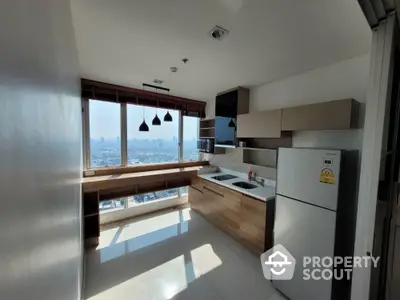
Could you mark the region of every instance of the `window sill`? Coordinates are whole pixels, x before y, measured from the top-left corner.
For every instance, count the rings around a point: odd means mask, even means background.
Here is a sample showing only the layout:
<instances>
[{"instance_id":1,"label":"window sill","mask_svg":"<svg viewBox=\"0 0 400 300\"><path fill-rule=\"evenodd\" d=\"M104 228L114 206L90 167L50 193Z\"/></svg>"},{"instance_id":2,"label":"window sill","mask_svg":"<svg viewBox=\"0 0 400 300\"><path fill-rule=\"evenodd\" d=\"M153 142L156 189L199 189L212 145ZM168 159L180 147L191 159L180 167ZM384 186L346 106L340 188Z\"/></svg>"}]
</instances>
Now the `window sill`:
<instances>
[{"instance_id":1,"label":"window sill","mask_svg":"<svg viewBox=\"0 0 400 300\"><path fill-rule=\"evenodd\" d=\"M87 170L83 172L83 177L87 177L100 176L121 174L130 173L152 171L163 170L167 169L182 168L207 165L210 163L207 161L191 161L189 162L162 163L156 164L139 165L122 167L121 166L117 167L113 167L93 168Z\"/></svg>"}]
</instances>

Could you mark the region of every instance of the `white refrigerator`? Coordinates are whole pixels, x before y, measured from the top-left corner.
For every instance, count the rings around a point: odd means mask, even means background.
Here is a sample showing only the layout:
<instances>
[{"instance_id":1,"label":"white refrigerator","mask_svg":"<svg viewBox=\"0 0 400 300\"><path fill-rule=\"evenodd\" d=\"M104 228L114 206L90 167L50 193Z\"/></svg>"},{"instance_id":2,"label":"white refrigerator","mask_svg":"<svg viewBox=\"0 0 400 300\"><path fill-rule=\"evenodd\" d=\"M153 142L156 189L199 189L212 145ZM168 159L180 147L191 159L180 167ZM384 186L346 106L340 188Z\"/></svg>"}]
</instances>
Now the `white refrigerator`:
<instances>
[{"instance_id":1,"label":"white refrigerator","mask_svg":"<svg viewBox=\"0 0 400 300\"><path fill-rule=\"evenodd\" d=\"M358 151L329 150L298 148L280 148L278 153L276 199L273 243L283 245L297 261L293 279L288 281L272 281L275 287L287 297L292 300L319 299L317 300L349 299L351 281L345 280L304 280L303 256L329 257L338 256L353 256L357 198L357 171Z\"/></svg>"}]
</instances>

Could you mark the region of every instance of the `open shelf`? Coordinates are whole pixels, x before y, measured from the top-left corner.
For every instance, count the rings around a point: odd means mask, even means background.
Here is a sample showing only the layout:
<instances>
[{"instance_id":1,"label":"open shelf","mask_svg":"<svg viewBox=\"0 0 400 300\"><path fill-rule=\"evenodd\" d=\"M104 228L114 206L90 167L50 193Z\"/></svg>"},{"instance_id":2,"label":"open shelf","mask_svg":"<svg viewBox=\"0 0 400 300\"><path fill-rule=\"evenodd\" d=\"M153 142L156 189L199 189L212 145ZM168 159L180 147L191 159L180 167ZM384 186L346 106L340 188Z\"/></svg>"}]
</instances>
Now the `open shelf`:
<instances>
[{"instance_id":1,"label":"open shelf","mask_svg":"<svg viewBox=\"0 0 400 300\"><path fill-rule=\"evenodd\" d=\"M209 138L214 138L215 134L215 128L211 127L213 128L200 128L200 134L198 134L202 137Z\"/></svg>"},{"instance_id":2,"label":"open shelf","mask_svg":"<svg viewBox=\"0 0 400 300\"><path fill-rule=\"evenodd\" d=\"M204 120L200 120L200 129L213 128L215 127L215 119L208 119Z\"/></svg>"},{"instance_id":3,"label":"open shelf","mask_svg":"<svg viewBox=\"0 0 400 300\"><path fill-rule=\"evenodd\" d=\"M246 142L246 147L241 147L250 150L269 150L276 149L280 147L292 147L292 137L290 136L283 136L280 138L240 138L238 139L239 143L241 141Z\"/></svg>"},{"instance_id":4,"label":"open shelf","mask_svg":"<svg viewBox=\"0 0 400 300\"><path fill-rule=\"evenodd\" d=\"M249 147L237 147L245 150L263 151L276 151L276 149L274 148L265 148Z\"/></svg>"},{"instance_id":5,"label":"open shelf","mask_svg":"<svg viewBox=\"0 0 400 300\"><path fill-rule=\"evenodd\" d=\"M244 163L261 166L265 167L276 168L277 164L277 151L276 149L254 148L244 148L243 146L243 163Z\"/></svg>"},{"instance_id":6,"label":"open shelf","mask_svg":"<svg viewBox=\"0 0 400 300\"><path fill-rule=\"evenodd\" d=\"M94 215L86 216L84 218L84 235L85 239L96 237L99 237L100 233L99 218L99 214L92 214Z\"/></svg>"},{"instance_id":7,"label":"open shelf","mask_svg":"<svg viewBox=\"0 0 400 300\"><path fill-rule=\"evenodd\" d=\"M201 139L215 139L215 119L208 119L204 120L200 120L199 137ZM211 154L224 154L225 152L225 148L220 148L216 146L214 148L214 153L208 153ZM205 152L203 153L207 153L209 152Z\"/></svg>"},{"instance_id":8,"label":"open shelf","mask_svg":"<svg viewBox=\"0 0 400 300\"><path fill-rule=\"evenodd\" d=\"M223 148L215 147L214 149L214 153L211 153L204 151L199 150L199 152L207 154L215 155L218 154L225 154L225 148Z\"/></svg>"}]
</instances>

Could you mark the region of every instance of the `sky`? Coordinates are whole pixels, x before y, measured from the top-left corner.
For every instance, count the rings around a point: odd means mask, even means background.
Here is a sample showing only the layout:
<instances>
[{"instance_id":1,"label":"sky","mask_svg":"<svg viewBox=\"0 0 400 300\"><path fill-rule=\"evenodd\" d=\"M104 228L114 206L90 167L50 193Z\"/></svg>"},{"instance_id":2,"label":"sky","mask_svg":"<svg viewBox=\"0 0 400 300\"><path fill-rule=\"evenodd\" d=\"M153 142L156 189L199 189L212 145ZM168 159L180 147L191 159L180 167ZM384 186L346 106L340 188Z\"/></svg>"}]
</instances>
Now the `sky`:
<instances>
[{"instance_id":1,"label":"sky","mask_svg":"<svg viewBox=\"0 0 400 300\"><path fill-rule=\"evenodd\" d=\"M178 131L179 115L178 111L169 110L174 122L164 122L163 119L167 111L166 109L139 106L127 104L127 115L128 139L172 139L178 136ZM91 138L98 139L102 137L106 139L113 139L120 136L120 105L115 103L93 100L89 100L90 126L90 132ZM198 135L198 118L188 117L184 116L184 126L183 139L188 140L197 139ZM149 128L149 132L139 132L139 127L143 120L143 114ZM161 126L153 126L152 121L156 113L161 121Z\"/></svg>"}]
</instances>

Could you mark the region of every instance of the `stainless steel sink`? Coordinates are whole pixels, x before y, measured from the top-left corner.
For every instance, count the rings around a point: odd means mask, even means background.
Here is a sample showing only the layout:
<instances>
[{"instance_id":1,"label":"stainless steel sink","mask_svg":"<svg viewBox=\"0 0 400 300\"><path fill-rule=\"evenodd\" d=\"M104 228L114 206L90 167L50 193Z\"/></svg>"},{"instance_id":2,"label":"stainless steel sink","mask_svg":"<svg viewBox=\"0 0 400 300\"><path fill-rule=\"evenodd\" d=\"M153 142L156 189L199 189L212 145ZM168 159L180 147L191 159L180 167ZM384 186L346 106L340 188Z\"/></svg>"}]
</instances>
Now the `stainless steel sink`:
<instances>
[{"instance_id":1,"label":"stainless steel sink","mask_svg":"<svg viewBox=\"0 0 400 300\"><path fill-rule=\"evenodd\" d=\"M248 189L252 189L257 188L257 186L246 182L237 182L235 183L231 183L234 185L241 188Z\"/></svg>"}]
</instances>

